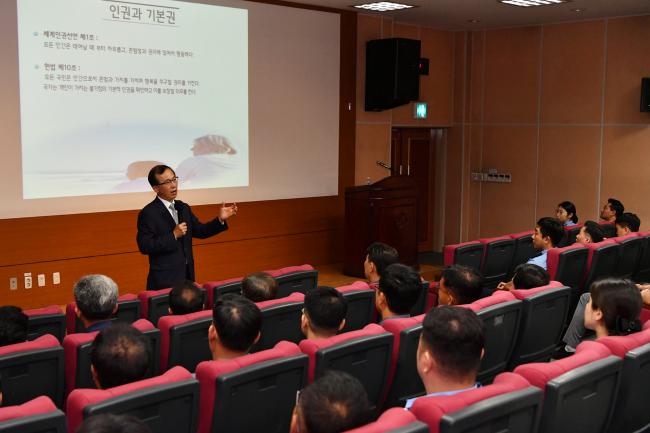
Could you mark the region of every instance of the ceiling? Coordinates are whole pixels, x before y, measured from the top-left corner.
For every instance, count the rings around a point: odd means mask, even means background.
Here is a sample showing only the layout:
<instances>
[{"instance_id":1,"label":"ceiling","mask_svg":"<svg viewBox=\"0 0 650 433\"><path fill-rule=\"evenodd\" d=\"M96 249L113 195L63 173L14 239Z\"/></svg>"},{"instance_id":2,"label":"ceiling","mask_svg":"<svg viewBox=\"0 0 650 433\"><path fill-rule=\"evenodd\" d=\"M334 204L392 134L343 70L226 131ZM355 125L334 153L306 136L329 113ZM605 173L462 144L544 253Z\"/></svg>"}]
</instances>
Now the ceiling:
<instances>
[{"instance_id":1,"label":"ceiling","mask_svg":"<svg viewBox=\"0 0 650 433\"><path fill-rule=\"evenodd\" d=\"M359 13L393 17L398 22L411 23L446 30L473 30L480 29L587 20L600 18L650 14L650 0L574 0L567 3L535 7L516 7L500 3L495 0L404 0L403 3L418 6L411 9L379 13L356 9L351 5L367 3L362 0L291 0L295 3L323 6L333 8L360 11ZM476 23L469 22L470 20L480 20ZM581 8L580 12L572 11Z\"/></svg>"}]
</instances>

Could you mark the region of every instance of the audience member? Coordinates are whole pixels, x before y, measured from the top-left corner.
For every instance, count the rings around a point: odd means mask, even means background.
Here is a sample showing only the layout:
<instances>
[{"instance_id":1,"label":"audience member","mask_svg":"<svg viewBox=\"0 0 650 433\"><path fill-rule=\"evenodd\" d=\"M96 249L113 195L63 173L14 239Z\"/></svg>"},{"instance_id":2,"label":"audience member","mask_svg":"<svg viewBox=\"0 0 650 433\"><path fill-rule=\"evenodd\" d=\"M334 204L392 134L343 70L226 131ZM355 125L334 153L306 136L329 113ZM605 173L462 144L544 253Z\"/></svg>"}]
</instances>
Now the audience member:
<instances>
[{"instance_id":1,"label":"audience member","mask_svg":"<svg viewBox=\"0 0 650 433\"><path fill-rule=\"evenodd\" d=\"M261 302L275 299L278 289L277 281L269 274L265 272L258 272L246 276L242 281L242 295L253 302Z\"/></svg>"},{"instance_id":2,"label":"audience member","mask_svg":"<svg viewBox=\"0 0 650 433\"><path fill-rule=\"evenodd\" d=\"M642 298L640 293L633 282L629 280L616 278L604 278L593 283L590 287L590 299L586 306L584 317L584 324L586 328L595 332L598 338L610 335L625 335L642 330L639 318L642 306Z\"/></svg>"},{"instance_id":3,"label":"audience member","mask_svg":"<svg viewBox=\"0 0 650 433\"><path fill-rule=\"evenodd\" d=\"M526 263L538 265L547 271L547 253L549 249L557 246L562 240L564 236L564 231L561 224L557 219L549 217L544 217L539 219L535 228L532 238L533 247L541 253L527 261Z\"/></svg>"},{"instance_id":4,"label":"audience member","mask_svg":"<svg viewBox=\"0 0 650 433\"><path fill-rule=\"evenodd\" d=\"M444 269L439 283L438 296L438 305L455 305L468 304L473 302L482 297L482 287L483 279L481 274L475 269L471 267L460 265L453 265Z\"/></svg>"},{"instance_id":5,"label":"audience member","mask_svg":"<svg viewBox=\"0 0 650 433\"><path fill-rule=\"evenodd\" d=\"M416 357L417 370L426 390L427 396L453 395L480 386L476 381L484 346L484 333L482 320L472 311L468 309L450 306L443 306L429 310L424 319ZM417 398L406 401L405 409L409 409Z\"/></svg>"},{"instance_id":6,"label":"audience member","mask_svg":"<svg viewBox=\"0 0 650 433\"><path fill-rule=\"evenodd\" d=\"M617 217L615 222L616 232L616 236L624 236L629 234L633 232L638 232L640 227L640 220L636 214L628 212L626 212Z\"/></svg>"},{"instance_id":7,"label":"audience member","mask_svg":"<svg viewBox=\"0 0 650 433\"><path fill-rule=\"evenodd\" d=\"M103 275L88 275L83 277L75 283L73 290L76 304L75 309L76 316L82 321L87 333L102 330L111 325L111 316L118 310L118 285L110 278Z\"/></svg>"},{"instance_id":8,"label":"audience member","mask_svg":"<svg viewBox=\"0 0 650 433\"><path fill-rule=\"evenodd\" d=\"M345 320L347 313L347 300L334 288L326 286L320 286L312 290L307 291L304 300L304 307L301 322L301 330L307 339L326 338L336 335L345 325Z\"/></svg>"},{"instance_id":9,"label":"audience member","mask_svg":"<svg viewBox=\"0 0 650 433\"><path fill-rule=\"evenodd\" d=\"M330 370L325 372L322 376L307 386L299 393L291 421L290 433L340 433L363 425L370 421L370 406L366 392L359 380L345 372Z\"/></svg>"},{"instance_id":10,"label":"audience member","mask_svg":"<svg viewBox=\"0 0 650 433\"><path fill-rule=\"evenodd\" d=\"M204 293L201 289L197 287L195 283L187 279L184 283L175 285L169 293L169 313L173 315L182 315L197 312L203 310L204 306Z\"/></svg>"},{"instance_id":11,"label":"audience member","mask_svg":"<svg viewBox=\"0 0 650 433\"><path fill-rule=\"evenodd\" d=\"M110 388L145 379L151 373L152 359L152 353L150 341L143 333L126 323L116 323L98 333L91 346L91 372L97 388L102 389Z\"/></svg>"},{"instance_id":12,"label":"audience member","mask_svg":"<svg viewBox=\"0 0 650 433\"><path fill-rule=\"evenodd\" d=\"M601 226L597 223L593 221L586 221L583 226L580 230L576 237L576 242L585 246L590 243L596 243L601 242L604 238L605 234Z\"/></svg>"},{"instance_id":13,"label":"audience member","mask_svg":"<svg viewBox=\"0 0 650 433\"><path fill-rule=\"evenodd\" d=\"M225 294L216 301L213 308L213 321L208 332L208 338L213 360L229 359L238 357L247 354L252 346L259 340L262 317L260 310L252 301L238 294Z\"/></svg>"},{"instance_id":14,"label":"audience member","mask_svg":"<svg viewBox=\"0 0 650 433\"><path fill-rule=\"evenodd\" d=\"M151 429L142 421L132 415L123 414L119 415L109 413L104 414L93 415L85 419L76 433L152 433Z\"/></svg>"},{"instance_id":15,"label":"audience member","mask_svg":"<svg viewBox=\"0 0 650 433\"><path fill-rule=\"evenodd\" d=\"M609 198L606 204L604 205L600 215L601 220L614 223L618 217L622 215L625 209L623 204L618 200L613 198Z\"/></svg>"},{"instance_id":16,"label":"audience member","mask_svg":"<svg viewBox=\"0 0 650 433\"><path fill-rule=\"evenodd\" d=\"M375 289L378 289L380 277L384 270L391 264L398 263L399 259L398 253L396 249L380 242L374 242L366 249L366 257L364 263L364 273L369 285Z\"/></svg>"},{"instance_id":17,"label":"audience member","mask_svg":"<svg viewBox=\"0 0 650 433\"><path fill-rule=\"evenodd\" d=\"M28 317L23 312L21 308L14 306L2 306L0 309L0 347L13 344L24 342L27 340L28 328Z\"/></svg>"},{"instance_id":18,"label":"audience member","mask_svg":"<svg viewBox=\"0 0 650 433\"><path fill-rule=\"evenodd\" d=\"M383 320L402 317L409 317L410 311L417 302L423 288L420 278L417 272L405 265L394 263L387 267L383 272L379 281L379 286L375 300L375 305Z\"/></svg>"},{"instance_id":19,"label":"audience member","mask_svg":"<svg viewBox=\"0 0 650 433\"><path fill-rule=\"evenodd\" d=\"M556 216L557 218L563 226L571 226L577 224L579 219L577 215L575 206L572 202L568 201L564 201L557 205L556 212Z\"/></svg>"},{"instance_id":20,"label":"audience member","mask_svg":"<svg viewBox=\"0 0 650 433\"><path fill-rule=\"evenodd\" d=\"M549 273L541 267L533 264L524 263L517 266L514 271L512 279L508 282L502 282L497 286L497 290L524 290L544 286L550 283Z\"/></svg>"}]
</instances>

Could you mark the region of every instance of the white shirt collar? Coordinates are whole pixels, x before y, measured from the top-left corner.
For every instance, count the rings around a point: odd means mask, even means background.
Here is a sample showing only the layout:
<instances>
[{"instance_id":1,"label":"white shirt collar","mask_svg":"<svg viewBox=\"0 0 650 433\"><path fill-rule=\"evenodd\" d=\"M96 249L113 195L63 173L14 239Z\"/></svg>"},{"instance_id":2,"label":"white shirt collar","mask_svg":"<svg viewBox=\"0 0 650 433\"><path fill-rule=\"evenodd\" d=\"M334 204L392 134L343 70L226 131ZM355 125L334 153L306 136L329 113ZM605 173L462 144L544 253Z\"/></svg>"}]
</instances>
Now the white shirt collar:
<instances>
[{"instance_id":1,"label":"white shirt collar","mask_svg":"<svg viewBox=\"0 0 650 433\"><path fill-rule=\"evenodd\" d=\"M169 209L169 206L173 204L175 204L175 202L174 200L170 202L164 199L159 196L156 197L164 204L165 208Z\"/></svg>"}]
</instances>

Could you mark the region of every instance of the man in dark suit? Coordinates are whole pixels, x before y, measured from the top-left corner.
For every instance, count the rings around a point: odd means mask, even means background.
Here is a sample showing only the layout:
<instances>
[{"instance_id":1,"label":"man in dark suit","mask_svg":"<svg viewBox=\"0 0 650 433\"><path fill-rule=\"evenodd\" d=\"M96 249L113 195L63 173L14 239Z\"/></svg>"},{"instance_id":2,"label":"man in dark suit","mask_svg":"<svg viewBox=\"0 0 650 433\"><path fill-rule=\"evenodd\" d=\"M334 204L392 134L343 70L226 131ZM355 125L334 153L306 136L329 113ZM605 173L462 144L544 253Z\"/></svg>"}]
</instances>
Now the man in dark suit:
<instances>
[{"instance_id":1,"label":"man in dark suit","mask_svg":"<svg viewBox=\"0 0 650 433\"><path fill-rule=\"evenodd\" d=\"M206 238L226 230L228 226L226 220L237 213L237 204L221 207L218 217L207 223L200 222L192 212L190 206L176 199L178 191L178 178L173 170L165 165L156 165L149 172L148 181L158 196L140 211L138 218L138 226L137 241L139 249L142 253L149 256L150 267L147 282L147 290L154 290L171 287L188 279L195 281L192 238Z\"/></svg>"}]
</instances>

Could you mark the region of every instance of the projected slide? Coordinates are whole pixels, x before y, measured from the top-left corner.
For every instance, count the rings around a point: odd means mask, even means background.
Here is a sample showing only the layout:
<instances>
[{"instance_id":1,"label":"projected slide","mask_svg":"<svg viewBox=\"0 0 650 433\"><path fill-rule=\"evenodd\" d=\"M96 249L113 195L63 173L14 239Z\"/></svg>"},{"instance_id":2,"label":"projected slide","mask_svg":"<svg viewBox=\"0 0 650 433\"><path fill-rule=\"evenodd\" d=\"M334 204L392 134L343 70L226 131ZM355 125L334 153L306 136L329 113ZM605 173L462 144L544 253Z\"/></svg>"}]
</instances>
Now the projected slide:
<instances>
[{"instance_id":1,"label":"projected slide","mask_svg":"<svg viewBox=\"0 0 650 433\"><path fill-rule=\"evenodd\" d=\"M151 191L145 175L155 163L163 163L175 168L183 189L194 189L249 186L248 73L248 12L244 9L161 0L136 2L103 0L17 0L18 24L23 199Z\"/></svg>"}]
</instances>

